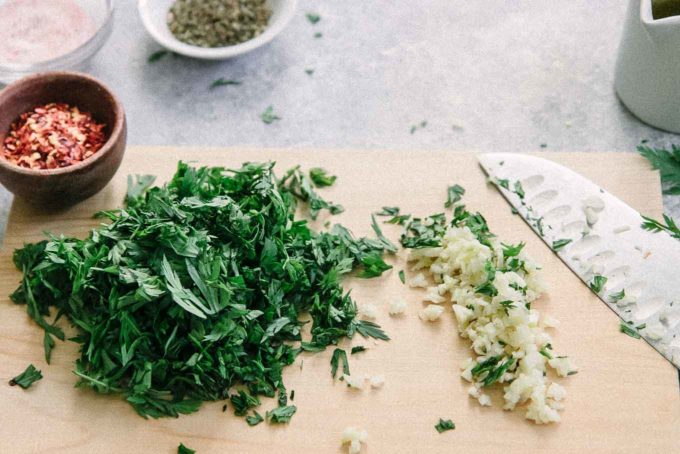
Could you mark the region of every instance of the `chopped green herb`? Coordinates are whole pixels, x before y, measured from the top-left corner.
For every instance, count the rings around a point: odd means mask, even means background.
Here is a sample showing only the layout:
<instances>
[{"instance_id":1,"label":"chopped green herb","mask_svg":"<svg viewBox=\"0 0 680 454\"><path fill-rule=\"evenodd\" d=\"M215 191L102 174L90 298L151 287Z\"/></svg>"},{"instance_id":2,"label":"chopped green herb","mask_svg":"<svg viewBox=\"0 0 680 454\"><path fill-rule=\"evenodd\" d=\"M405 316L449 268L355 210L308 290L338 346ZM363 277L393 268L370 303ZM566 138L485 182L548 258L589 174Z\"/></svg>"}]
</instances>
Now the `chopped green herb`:
<instances>
[{"instance_id":1,"label":"chopped green herb","mask_svg":"<svg viewBox=\"0 0 680 454\"><path fill-rule=\"evenodd\" d=\"M541 143L540 146L540 148L547 148L548 144L547 146L547 143Z\"/></svg>"},{"instance_id":2,"label":"chopped green herb","mask_svg":"<svg viewBox=\"0 0 680 454\"><path fill-rule=\"evenodd\" d=\"M372 221L371 225L382 247L382 250L393 253L396 253L398 249L397 246L385 237L380 227L376 221L375 216L371 214Z\"/></svg>"},{"instance_id":3,"label":"chopped green herb","mask_svg":"<svg viewBox=\"0 0 680 454\"><path fill-rule=\"evenodd\" d=\"M596 293L600 293L603 289L607 281L607 278L603 276L599 275L595 275L592 280L590 284L590 288Z\"/></svg>"},{"instance_id":4,"label":"chopped green herb","mask_svg":"<svg viewBox=\"0 0 680 454\"><path fill-rule=\"evenodd\" d=\"M676 239L680 239L680 229L675 222L670 216L664 214L663 217L666 224L664 224L649 217L642 216L643 220L641 227L646 230L656 233L663 231L667 232L671 237Z\"/></svg>"},{"instance_id":5,"label":"chopped green herb","mask_svg":"<svg viewBox=\"0 0 680 454\"><path fill-rule=\"evenodd\" d=\"M514 191L516 195L518 195L519 198L522 199L525 197L525 193L521 183L520 181L515 181L514 186Z\"/></svg>"},{"instance_id":6,"label":"chopped green herb","mask_svg":"<svg viewBox=\"0 0 680 454\"><path fill-rule=\"evenodd\" d=\"M350 375L350 371L347 357L346 353L343 349L337 348L333 352L330 364L331 362L331 374L333 378L335 378L339 364L342 363L343 375Z\"/></svg>"},{"instance_id":7,"label":"chopped green herb","mask_svg":"<svg viewBox=\"0 0 680 454\"><path fill-rule=\"evenodd\" d=\"M621 324L620 322L620 332L621 332L627 335L636 339L640 339L642 337L641 336L636 329L622 322Z\"/></svg>"},{"instance_id":8,"label":"chopped green herb","mask_svg":"<svg viewBox=\"0 0 680 454\"><path fill-rule=\"evenodd\" d=\"M181 443L180 444L177 450L177 454L195 454L196 451L187 447Z\"/></svg>"},{"instance_id":9,"label":"chopped green herb","mask_svg":"<svg viewBox=\"0 0 680 454\"><path fill-rule=\"evenodd\" d=\"M552 246L553 251L557 251L563 248L564 247L568 244L572 242L572 240L570 239L561 239L553 241Z\"/></svg>"},{"instance_id":10,"label":"chopped green herb","mask_svg":"<svg viewBox=\"0 0 680 454\"><path fill-rule=\"evenodd\" d=\"M399 278L403 285L404 283L405 285L405 274L404 270L400 270L398 274Z\"/></svg>"},{"instance_id":11,"label":"chopped green herb","mask_svg":"<svg viewBox=\"0 0 680 454\"><path fill-rule=\"evenodd\" d=\"M40 370L37 370L31 363L24 372L10 380L9 383L10 386L19 386L24 389L28 388L37 381L42 379L43 377Z\"/></svg>"},{"instance_id":12,"label":"chopped green herb","mask_svg":"<svg viewBox=\"0 0 680 454\"><path fill-rule=\"evenodd\" d=\"M108 221L82 239L51 235L45 241L26 245L14 253L14 264L24 273L20 286L11 296L14 303L26 305L27 313L45 332L45 349L48 360L56 338L65 339L64 331L46 320L52 309L78 330L72 340L81 345L79 358L74 367L79 386L123 396L141 416L155 418L196 412L203 401L231 400L236 414L245 415L260 403L259 396L275 397L278 390L280 402L286 401L282 372L303 351L320 351L356 334L388 341L389 337L374 323L358 320L356 304L341 285L343 275L362 268L374 275L385 246L376 238L357 238L339 224L327 232L316 232L294 214L300 200L306 201L311 212L340 210L316 194L308 177L296 167L278 181L271 163L249 163L238 169L194 168L180 162L175 176L163 187L150 187L150 178L130 182L126 208L98 213ZM311 320L311 339L302 339L301 329L305 313ZM293 344L302 341L299 349Z\"/></svg>"},{"instance_id":13,"label":"chopped green herb","mask_svg":"<svg viewBox=\"0 0 680 454\"><path fill-rule=\"evenodd\" d=\"M619 292L610 294L609 296L610 298L613 302L617 302L623 300L625 297L625 289L623 289Z\"/></svg>"},{"instance_id":14,"label":"chopped green herb","mask_svg":"<svg viewBox=\"0 0 680 454\"><path fill-rule=\"evenodd\" d=\"M318 32L313 35L314 37L314 38L318 39L322 37L324 35L320 32Z\"/></svg>"},{"instance_id":15,"label":"chopped green herb","mask_svg":"<svg viewBox=\"0 0 680 454\"><path fill-rule=\"evenodd\" d=\"M316 24L321 20L321 16L319 14L315 13L307 13L306 16L309 22L314 25L315 24Z\"/></svg>"},{"instance_id":16,"label":"chopped green herb","mask_svg":"<svg viewBox=\"0 0 680 454\"><path fill-rule=\"evenodd\" d=\"M293 401L295 396L295 390L291 390L290 396L290 400Z\"/></svg>"},{"instance_id":17,"label":"chopped green herb","mask_svg":"<svg viewBox=\"0 0 680 454\"><path fill-rule=\"evenodd\" d=\"M272 124L274 121L281 120L281 117L280 117L274 113L273 107L270 104L260 116L262 121L266 124Z\"/></svg>"},{"instance_id":18,"label":"chopped green herb","mask_svg":"<svg viewBox=\"0 0 680 454\"><path fill-rule=\"evenodd\" d=\"M315 70L310 68L306 69L305 68L305 73L310 76L313 75Z\"/></svg>"},{"instance_id":19,"label":"chopped green herb","mask_svg":"<svg viewBox=\"0 0 680 454\"><path fill-rule=\"evenodd\" d=\"M440 418L438 423L435 426L435 428L439 434L446 431L455 429L455 425L451 419L445 420L441 418Z\"/></svg>"},{"instance_id":20,"label":"chopped green herb","mask_svg":"<svg viewBox=\"0 0 680 454\"><path fill-rule=\"evenodd\" d=\"M262 422L264 419L257 411L253 411L253 415L246 416L246 421L249 426L255 426Z\"/></svg>"},{"instance_id":21,"label":"chopped green herb","mask_svg":"<svg viewBox=\"0 0 680 454\"><path fill-rule=\"evenodd\" d=\"M507 190L509 190L509 181L506 179L496 179L496 184L501 187Z\"/></svg>"},{"instance_id":22,"label":"chopped green herb","mask_svg":"<svg viewBox=\"0 0 680 454\"><path fill-rule=\"evenodd\" d=\"M386 221L386 223L392 224L403 225L411 218L411 215L407 214L403 215L397 215Z\"/></svg>"},{"instance_id":23,"label":"chopped green herb","mask_svg":"<svg viewBox=\"0 0 680 454\"><path fill-rule=\"evenodd\" d=\"M655 148L644 146L638 146L639 153L650 161L652 168L660 170L661 179L665 187L663 193L669 195L680 195L680 147L671 144L671 150Z\"/></svg>"},{"instance_id":24,"label":"chopped green herb","mask_svg":"<svg viewBox=\"0 0 680 454\"><path fill-rule=\"evenodd\" d=\"M363 352L367 350L364 346L356 346L351 348L351 355L357 354L358 353Z\"/></svg>"},{"instance_id":25,"label":"chopped green herb","mask_svg":"<svg viewBox=\"0 0 680 454\"><path fill-rule=\"evenodd\" d=\"M553 357L551 353L549 352L547 347L544 347L540 349L539 353L548 359L553 359Z\"/></svg>"},{"instance_id":26,"label":"chopped green herb","mask_svg":"<svg viewBox=\"0 0 680 454\"><path fill-rule=\"evenodd\" d=\"M221 78L214 80L210 86L211 90L213 88L224 86L235 85L240 85L241 83L240 81L232 80L228 80L221 77Z\"/></svg>"},{"instance_id":27,"label":"chopped green herb","mask_svg":"<svg viewBox=\"0 0 680 454\"><path fill-rule=\"evenodd\" d=\"M160 60L166 56L170 53L166 50L158 50L160 51L153 52L148 58L148 62L150 63L154 63Z\"/></svg>"},{"instance_id":28,"label":"chopped green herb","mask_svg":"<svg viewBox=\"0 0 680 454\"><path fill-rule=\"evenodd\" d=\"M517 257L525 246L525 242L521 242L515 245L508 245L502 242L501 244L503 251L504 258Z\"/></svg>"},{"instance_id":29,"label":"chopped green herb","mask_svg":"<svg viewBox=\"0 0 680 454\"><path fill-rule=\"evenodd\" d=\"M328 175L326 169L316 167L309 170L309 176L314 185L319 188L324 187L332 186L335 182L338 177L334 176Z\"/></svg>"},{"instance_id":30,"label":"chopped green herb","mask_svg":"<svg viewBox=\"0 0 680 454\"><path fill-rule=\"evenodd\" d=\"M428 123L426 120L424 120L419 123L420 124L412 125L410 129L410 133L413 134L419 129L422 129L426 127Z\"/></svg>"},{"instance_id":31,"label":"chopped green herb","mask_svg":"<svg viewBox=\"0 0 680 454\"><path fill-rule=\"evenodd\" d=\"M271 411L266 412L266 416L268 420L272 423L288 423L297 410L296 406L290 405L292 406L282 406L275 409Z\"/></svg>"},{"instance_id":32,"label":"chopped green herb","mask_svg":"<svg viewBox=\"0 0 680 454\"><path fill-rule=\"evenodd\" d=\"M399 215L400 210L399 207L392 207L384 206L380 212L376 213L376 215L381 216L395 216Z\"/></svg>"},{"instance_id":33,"label":"chopped green herb","mask_svg":"<svg viewBox=\"0 0 680 454\"><path fill-rule=\"evenodd\" d=\"M447 200L445 203L445 207L448 208L452 206L455 203L459 202L465 193L465 189L456 183L455 185L448 187L447 192Z\"/></svg>"}]
</instances>

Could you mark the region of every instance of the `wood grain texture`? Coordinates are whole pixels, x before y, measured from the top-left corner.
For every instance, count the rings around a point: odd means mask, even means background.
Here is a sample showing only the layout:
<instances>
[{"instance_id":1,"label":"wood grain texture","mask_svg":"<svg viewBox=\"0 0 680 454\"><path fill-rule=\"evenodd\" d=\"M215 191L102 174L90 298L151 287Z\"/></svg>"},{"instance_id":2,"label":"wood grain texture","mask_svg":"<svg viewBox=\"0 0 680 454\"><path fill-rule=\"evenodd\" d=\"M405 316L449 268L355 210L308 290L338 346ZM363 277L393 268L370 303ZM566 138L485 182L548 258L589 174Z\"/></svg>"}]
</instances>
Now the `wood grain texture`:
<instances>
[{"instance_id":1,"label":"wood grain texture","mask_svg":"<svg viewBox=\"0 0 680 454\"><path fill-rule=\"evenodd\" d=\"M350 424L369 430L369 441L362 453L463 452L680 452L680 400L677 371L647 344L619 333L617 316L599 301L543 244L486 181L472 154L356 151L218 150L130 148L118 174L104 191L88 201L59 214L45 215L17 201L12 210L0 263L0 395L2 419L0 426L0 452L147 452L174 453L180 441L202 453L308 452L323 453L347 452L339 443L341 431ZM396 273L405 266L402 253L393 259L395 269L379 279L347 282L358 302L378 305L381 315L378 321L393 339L379 344L356 337L352 344L367 346L369 351L349 358L353 373L384 374L387 382L381 390L352 391L329 377L330 350L316 355L303 354L284 374L288 390L294 390L298 412L289 426L247 426L242 419L221 411L222 403L207 404L195 415L157 421L140 419L122 399L73 388L76 378L71 371L77 351L72 343L59 343L54 351L52 366L44 364L41 330L26 317L25 308L13 305L7 297L21 277L11 263L11 251L28 241L40 240L44 231L83 236L98 222L90 219L95 210L120 206L129 173L154 173L162 183L171 175L178 159L234 168L244 161L277 160L280 169L296 164L326 167L339 177L336 186L323 191L329 199L343 204L347 210L336 219L358 234L370 234L370 213L384 205L399 205L404 212L425 215L442 210L447 185L458 183L467 188L466 205L485 214L493 231L507 242L526 241L528 252L544 265L544 276L550 291L537 305L540 311L557 317L562 324L554 334L556 352L571 356L581 371L575 376L560 381L569 392L561 424L538 427L523 419L523 411L507 412L500 410L501 394L493 394L494 407L484 409L467 397L466 385L459 377L459 365L468 354L468 342L458 338L451 315L429 325L418 320L421 292L401 285ZM639 156L629 154L593 153L552 153L544 155L584 174L641 211L657 217L662 213L658 177ZM26 392L3 384L25 368L31 362L43 371L45 378ZM410 302L404 317L389 318L386 305L399 296ZM433 428L439 417L454 419L457 429L440 435ZM390 225L385 234L396 239L399 231ZM262 411L275 406L273 400L264 400Z\"/></svg>"}]
</instances>

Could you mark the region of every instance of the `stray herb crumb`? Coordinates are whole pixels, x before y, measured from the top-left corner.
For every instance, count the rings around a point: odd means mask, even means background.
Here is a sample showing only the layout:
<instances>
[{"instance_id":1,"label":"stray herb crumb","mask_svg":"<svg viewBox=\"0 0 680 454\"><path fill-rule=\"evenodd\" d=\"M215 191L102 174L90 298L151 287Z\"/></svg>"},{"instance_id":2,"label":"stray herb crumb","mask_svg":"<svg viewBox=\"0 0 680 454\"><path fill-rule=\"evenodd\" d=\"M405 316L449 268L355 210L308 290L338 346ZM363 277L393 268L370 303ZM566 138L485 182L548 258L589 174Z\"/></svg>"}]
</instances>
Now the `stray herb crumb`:
<instances>
[{"instance_id":1,"label":"stray herb crumb","mask_svg":"<svg viewBox=\"0 0 680 454\"><path fill-rule=\"evenodd\" d=\"M31 385L37 381L41 380L43 377L40 370L37 370L34 365L30 364L24 372L10 380L9 383L10 386L18 386L24 389L28 389Z\"/></svg>"},{"instance_id":2,"label":"stray herb crumb","mask_svg":"<svg viewBox=\"0 0 680 454\"><path fill-rule=\"evenodd\" d=\"M310 169L309 174L311 180L315 186L319 188L324 187L332 186L338 177L329 175L325 169L316 167Z\"/></svg>"},{"instance_id":3,"label":"stray herb crumb","mask_svg":"<svg viewBox=\"0 0 680 454\"><path fill-rule=\"evenodd\" d=\"M252 415L246 417L246 421L249 426L255 426L257 425L265 419L258 413L258 412L254 410Z\"/></svg>"},{"instance_id":4,"label":"stray herb crumb","mask_svg":"<svg viewBox=\"0 0 680 454\"><path fill-rule=\"evenodd\" d=\"M603 289L607 281L607 277L599 275L595 275L592 280L590 284L590 288L596 293L600 293Z\"/></svg>"},{"instance_id":5,"label":"stray herb crumb","mask_svg":"<svg viewBox=\"0 0 680 454\"><path fill-rule=\"evenodd\" d=\"M225 79L221 77L221 78L214 80L210 86L211 90L213 88L224 86L235 85L240 85L241 83L240 81L232 80Z\"/></svg>"},{"instance_id":6,"label":"stray herb crumb","mask_svg":"<svg viewBox=\"0 0 680 454\"><path fill-rule=\"evenodd\" d=\"M404 283L405 285L405 274L404 270L400 270L398 274L399 278L403 285Z\"/></svg>"},{"instance_id":7,"label":"stray herb crumb","mask_svg":"<svg viewBox=\"0 0 680 454\"><path fill-rule=\"evenodd\" d=\"M442 433L446 431L455 429L455 423L453 423L453 421L449 419L445 420L441 418L440 418L438 423L435 425L435 429L436 429L438 433Z\"/></svg>"},{"instance_id":8,"label":"stray herb crumb","mask_svg":"<svg viewBox=\"0 0 680 454\"><path fill-rule=\"evenodd\" d=\"M308 13L307 12L306 17L311 24L314 25L318 23L321 19L321 17L319 14L315 13Z\"/></svg>"},{"instance_id":9,"label":"stray herb crumb","mask_svg":"<svg viewBox=\"0 0 680 454\"><path fill-rule=\"evenodd\" d=\"M160 51L153 52L148 58L148 62L150 63L154 63L160 60L166 56L170 53L166 50L158 50Z\"/></svg>"},{"instance_id":10,"label":"stray herb crumb","mask_svg":"<svg viewBox=\"0 0 680 454\"><path fill-rule=\"evenodd\" d=\"M318 39L323 37L323 34L320 32L318 32L313 35L314 37L314 38Z\"/></svg>"},{"instance_id":11,"label":"stray herb crumb","mask_svg":"<svg viewBox=\"0 0 680 454\"><path fill-rule=\"evenodd\" d=\"M179 447L178 445L177 453L180 454L195 454L196 451L185 446L184 444L180 443Z\"/></svg>"},{"instance_id":12,"label":"stray herb crumb","mask_svg":"<svg viewBox=\"0 0 680 454\"><path fill-rule=\"evenodd\" d=\"M634 328L625 323L621 322L620 325L620 332L621 332L631 337L636 339L640 339L642 337L641 336L638 331Z\"/></svg>"},{"instance_id":13,"label":"stray herb crumb","mask_svg":"<svg viewBox=\"0 0 680 454\"><path fill-rule=\"evenodd\" d=\"M351 348L351 355L357 354L358 353L363 352L367 350L364 346L356 346Z\"/></svg>"},{"instance_id":14,"label":"stray herb crumb","mask_svg":"<svg viewBox=\"0 0 680 454\"><path fill-rule=\"evenodd\" d=\"M306 69L305 68L305 73L309 75L309 76L313 75L315 70L310 68Z\"/></svg>"},{"instance_id":15,"label":"stray herb crumb","mask_svg":"<svg viewBox=\"0 0 680 454\"><path fill-rule=\"evenodd\" d=\"M270 104L261 115L261 118L264 123L269 125L273 123L274 121L281 120L281 117L280 117L274 113L273 107Z\"/></svg>"},{"instance_id":16,"label":"stray herb crumb","mask_svg":"<svg viewBox=\"0 0 680 454\"><path fill-rule=\"evenodd\" d=\"M573 241L570 239L559 239L552 242L552 248L554 251L558 251L563 248L567 245Z\"/></svg>"}]
</instances>

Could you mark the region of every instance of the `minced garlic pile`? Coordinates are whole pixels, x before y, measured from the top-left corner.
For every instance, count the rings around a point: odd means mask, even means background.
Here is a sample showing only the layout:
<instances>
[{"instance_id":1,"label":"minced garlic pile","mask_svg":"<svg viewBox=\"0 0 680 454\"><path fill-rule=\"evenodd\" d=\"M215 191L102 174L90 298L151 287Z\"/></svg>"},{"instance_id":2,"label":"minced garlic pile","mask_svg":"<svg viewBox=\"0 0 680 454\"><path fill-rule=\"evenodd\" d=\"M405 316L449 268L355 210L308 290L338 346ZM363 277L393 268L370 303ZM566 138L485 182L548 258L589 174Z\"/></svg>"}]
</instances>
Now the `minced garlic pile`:
<instances>
[{"instance_id":1,"label":"minced garlic pile","mask_svg":"<svg viewBox=\"0 0 680 454\"><path fill-rule=\"evenodd\" d=\"M577 373L568 358L556 355L553 351L551 336L542 328L556 327L557 321L546 316L539 326L540 314L530 305L544 292L544 286L538 274L539 267L523 251L523 244L505 246L486 230L484 234L474 233L463 221L449 225L442 236L438 247L412 248L409 258L413 270L425 270L415 276L410 285L428 289L424 300L438 305L450 302L457 321L460 335L470 340L476 358L468 358L462 366L462 377L472 383L468 393L482 405L491 405L490 397L483 392L485 388L496 383L504 384L504 408L509 411L526 402L526 418L540 424L560 421L558 411L563 409L562 401L566 394L564 388L546 377L546 369L551 368L559 377ZM442 311L434 311L431 304L420 316L426 320L436 319Z\"/></svg>"}]
</instances>

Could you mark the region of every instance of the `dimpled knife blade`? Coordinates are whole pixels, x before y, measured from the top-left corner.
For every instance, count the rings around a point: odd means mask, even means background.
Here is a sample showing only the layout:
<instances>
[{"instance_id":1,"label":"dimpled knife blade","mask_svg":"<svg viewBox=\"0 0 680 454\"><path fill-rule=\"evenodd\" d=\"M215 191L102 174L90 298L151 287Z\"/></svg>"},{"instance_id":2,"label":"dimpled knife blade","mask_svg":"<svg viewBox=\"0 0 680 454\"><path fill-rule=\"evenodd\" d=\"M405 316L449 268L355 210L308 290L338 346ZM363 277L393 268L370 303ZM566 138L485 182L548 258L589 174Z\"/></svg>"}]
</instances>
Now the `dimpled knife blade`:
<instances>
[{"instance_id":1,"label":"dimpled knife blade","mask_svg":"<svg viewBox=\"0 0 680 454\"><path fill-rule=\"evenodd\" d=\"M654 348L680 369L680 276L677 271L680 260L680 242L664 232L655 233L642 229L642 215L628 205L589 180L567 168L548 160L527 155L504 153L487 153L479 156L480 165L506 199L541 238L560 258L601 300L617 314L633 333L637 332Z\"/></svg>"}]
</instances>

